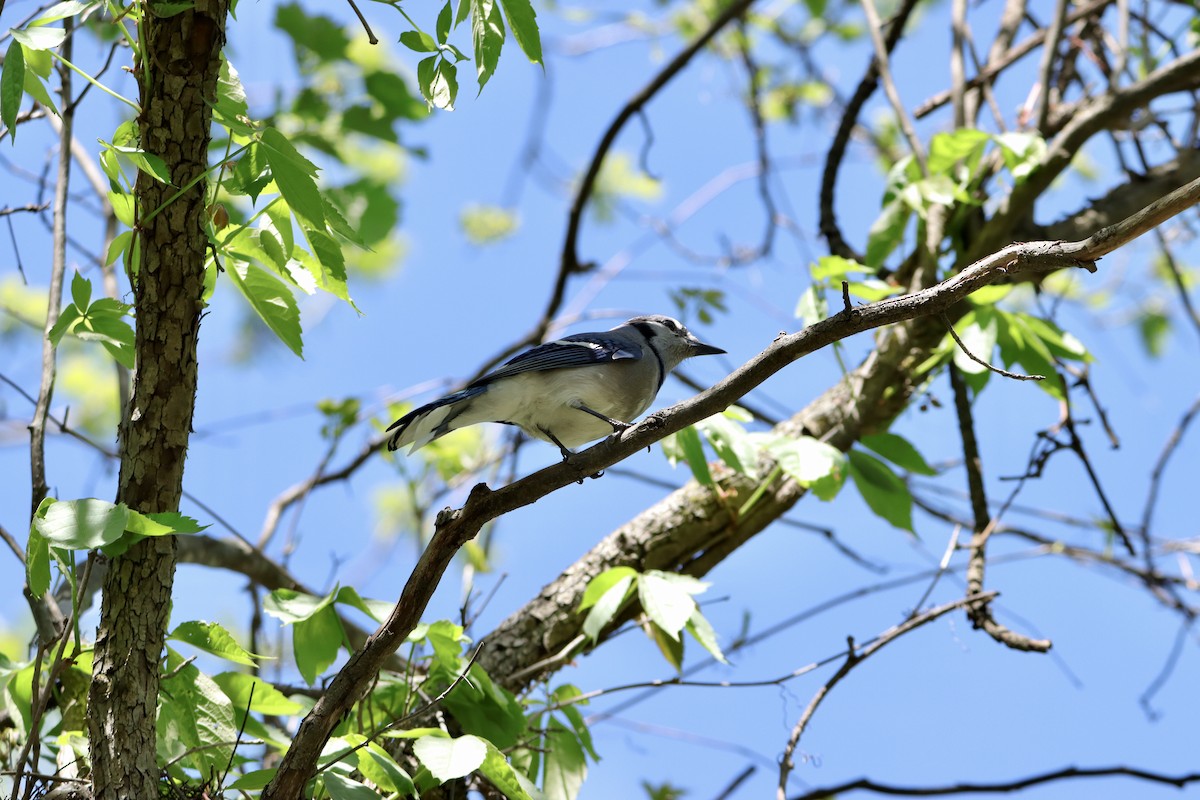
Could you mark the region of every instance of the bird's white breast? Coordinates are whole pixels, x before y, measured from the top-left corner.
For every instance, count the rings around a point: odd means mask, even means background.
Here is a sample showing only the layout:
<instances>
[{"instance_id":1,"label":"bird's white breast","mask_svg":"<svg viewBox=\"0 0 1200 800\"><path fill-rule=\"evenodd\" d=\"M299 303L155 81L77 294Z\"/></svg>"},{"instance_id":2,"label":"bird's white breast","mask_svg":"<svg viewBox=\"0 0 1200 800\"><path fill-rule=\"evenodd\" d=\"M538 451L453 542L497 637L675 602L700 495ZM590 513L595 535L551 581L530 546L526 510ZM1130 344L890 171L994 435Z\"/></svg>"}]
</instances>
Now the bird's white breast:
<instances>
[{"instance_id":1,"label":"bird's white breast","mask_svg":"<svg viewBox=\"0 0 1200 800\"><path fill-rule=\"evenodd\" d=\"M544 441L552 441L546 431L569 449L614 433L611 425L577 408L580 403L608 417L628 423L645 411L653 400L656 381L641 374L647 366L644 361L630 361L607 364L602 369L587 367L525 373L495 382L487 392L488 407L493 419L518 425L530 435Z\"/></svg>"}]
</instances>

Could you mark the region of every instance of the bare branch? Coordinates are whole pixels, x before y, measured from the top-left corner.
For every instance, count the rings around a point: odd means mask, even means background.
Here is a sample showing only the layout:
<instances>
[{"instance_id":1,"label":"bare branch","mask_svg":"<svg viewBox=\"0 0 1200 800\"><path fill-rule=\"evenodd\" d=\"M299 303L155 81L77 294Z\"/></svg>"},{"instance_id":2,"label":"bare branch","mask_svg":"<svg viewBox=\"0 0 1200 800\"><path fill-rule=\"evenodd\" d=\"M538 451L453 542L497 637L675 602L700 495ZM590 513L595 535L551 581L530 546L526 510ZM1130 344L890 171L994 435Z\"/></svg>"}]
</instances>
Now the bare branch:
<instances>
[{"instance_id":1,"label":"bare branch","mask_svg":"<svg viewBox=\"0 0 1200 800\"><path fill-rule=\"evenodd\" d=\"M845 240L837 223L834 200L837 178L852 133L857 123L858 115L878 86L879 78L878 62L873 59L850 100L843 111L838 128L828 149L820 187L820 215L819 228L828 243L831 253L859 261L863 260ZM902 37L905 25L916 4L916 0L904 0L891 22L885 41L885 50L890 53Z\"/></svg>"},{"instance_id":2,"label":"bare branch","mask_svg":"<svg viewBox=\"0 0 1200 800\"><path fill-rule=\"evenodd\" d=\"M960 598L913 617L883 633L867 646L857 649L851 638L849 652L842 665L834 674L814 695L793 729L780 760L780 772L777 793L778 800L785 800L788 778L793 767L792 756L807 725L826 696L850 671L891 642L912 631L958 608L969 607L994 599L996 592Z\"/></svg>"},{"instance_id":3,"label":"bare branch","mask_svg":"<svg viewBox=\"0 0 1200 800\"><path fill-rule=\"evenodd\" d=\"M891 105L898 124L909 145L910 150L923 175L928 175L927 161L924 147L916 134L911 121L893 80L888 61L888 50L883 37L882 26L873 0L862 0L862 6L867 19L867 26L875 51L875 63L887 97Z\"/></svg>"},{"instance_id":4,"label":"bare branch","mask_svg":"<svg viewBox=\"0 0 1200 800\"><path fill-rule=\"evenodd\" d=\"M864 778L831 787L812 790L801 795L795 795L789 800L820 800L857 790L868 791L895 796L939 796L972 793L1010 793L1046 783L1069 779L1125 776L1153 783L1163 784L1181 788L1189 784L1200 782L1200 773L1189 773L1173 776L1132 767L1116 766L1112 767L1087 768L1071 767L1005 782L983 783L962 783L944 786L906 787L880 783Z\"/></svg>"},{"instance_id":5,"label":"bare branch","mask_svg":"<svg viewBox=\"0 0 1200 800\"><path fill-rule=\"evenodd\" d=\"M943 319L952 338L964 354L973 361L983 366L990 371L1012 379L1024 381L1030 380L1035 381L1045 380L1045 376L1034 374L1030 375L1014 373L995 366L976 355L962 341L949 318L943 315Z\"/></svg>"}]
</instances>

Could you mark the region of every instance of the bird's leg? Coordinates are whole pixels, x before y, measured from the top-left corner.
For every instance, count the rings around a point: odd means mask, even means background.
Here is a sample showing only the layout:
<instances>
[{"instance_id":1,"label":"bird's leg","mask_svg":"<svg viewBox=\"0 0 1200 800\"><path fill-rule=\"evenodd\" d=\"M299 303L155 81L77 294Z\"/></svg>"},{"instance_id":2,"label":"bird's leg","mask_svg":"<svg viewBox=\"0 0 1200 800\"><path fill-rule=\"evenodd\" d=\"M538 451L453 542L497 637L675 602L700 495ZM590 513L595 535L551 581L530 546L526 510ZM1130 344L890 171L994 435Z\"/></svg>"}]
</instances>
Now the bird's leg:
<instances>
[{"instance_id":1,"label":"bird's leg","mask_svg":"<svg viewBox=\"0 0 1200 800\"><path fill-rule=\"evenodd\" d=\"M575 405L575 407L580 410L606 422L612 427L614 433L619 433L633 426L632 423L630 423L615 419L601 413L581 404Z\"/></svg>"},{"instance_id":2,"label":"bird's leg","mask_svg":"<svg viewBox=\"0 0 1200 800\"><path fill-rule=\"evenodd\" d=\"M553 433L543 426L538 426L538 429L549 438L551 442L558 446L563 457L564 463L571 463L571 456L575 454L567 448L555 437ZM588 477L595 479L601 477L604 472L598 472ZM578 483L583 484L583 478L579 477Z\"/></svg>"},{"instance_id":3,"label":"bird's leg","mask_svg":"<svg viewBox=\"0 0 1200 800\"><path fill-rule=\"evenodd\" d=\"M565 462L570 460L570 456L574 454L561 443L553 433L543 426L538 426L538 429L549 438L551 442L555 444L559 448Z\"/></svg>"}]
</instances>

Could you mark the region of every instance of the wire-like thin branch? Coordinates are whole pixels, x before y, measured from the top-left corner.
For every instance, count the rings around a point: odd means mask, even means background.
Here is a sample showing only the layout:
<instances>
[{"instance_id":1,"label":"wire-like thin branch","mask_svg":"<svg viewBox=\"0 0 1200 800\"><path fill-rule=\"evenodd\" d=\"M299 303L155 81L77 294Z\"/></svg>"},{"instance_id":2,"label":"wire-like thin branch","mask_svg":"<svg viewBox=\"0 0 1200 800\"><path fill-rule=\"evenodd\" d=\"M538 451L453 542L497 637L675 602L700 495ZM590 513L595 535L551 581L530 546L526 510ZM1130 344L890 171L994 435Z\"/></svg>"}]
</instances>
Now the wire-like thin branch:
<instances>
[{"instance_id":1,"label":"wire-like thin branch","mask_svg":"<svg viewBox=\"0 0 1200 800\"><path fill-rule=\"evenodd\" d=\"M967 576L967 596L977 596L983 592L987 543L1008 503L1003 506L994 518L990 515L983 479L982 464L974 428L973 413L965 382L955 365L951 364L948 371L953 393L963 449L969 495L972 509L972 537L970 543ZM968 616L975 627L983 630L995 640L1013 649L1034 652L1047 652L1052 645L1051 641L1034 639L1018 633L995 620L987 602L968 608ZM1018 487L1008 501L1014 500Z\"/></svg>"},{"instance_id":2,"label":"wire-like thin branch","mask_svg":"<svg viewBox=\"0 0 1200 800\"><path fill-rule=\"evenodd\" d=\"M952 323L947 316L943 314L943 319L952 338L966 356L971 360L983 366L990 371L1012 379L1024 381L1040 381L1045 380L1045 376L1036 374L1026 374L1014 373L995 366L973 353L965 344L959 336Z\"/></svg>"},{"instance_id":3,"label":"wire-like thin branch","mask_svg":"<svg viewBox=\"0 0 1200 800\"><path fill-rule=\"evenodd\" d=\"M722 10L702 33L679 53L624 105L605 131L578 186L570 209L557 278L549 301L539 324L526 341L540 341L563 301L569 277L584 268L578 256L578 241L584 211L591 197L602 166L618 135L629 121L641 111L721 30L748 10L755 0L736 0Z\"/></svg>"},{"instance_id":4,"label":"wire-like thin branch","mask_svg":"<svg viewBox=\"0 0 1200 800\"><path fill-rule=\"evenodd\" d=\"M820 800L845 794L852 791L867 791L893 796L916 796L920 797L975 793L1011 793L1042 784L1071 779L1123 776L1158 784L1163 784L1181 788L1189 784L1200 782L1200 772L1188 773L1173 776L1132 767L1116 766L1092 768L1067 767L1057 770L1014 780L988 783L964 783L942 786L920 786L908 787L881 783L864 778L834 786L816 789L792 797L788 800Z\"/></svg>"},{"instance_id":5,"label":"wire-like thin branch","mask_svg":"<svg viewBox=\"0 0 1200 800\"><path fill-rule=\"evenodd\" d=\"M879 68L877 60L873 59L843 112L836 132L828 148L821 181L819 204L820 209L819 228L828 243L831 253L859 261L864 260L845 240L837 223L834 198L838 174L859 115L869 98L874 94L879 82ZM892 20L885 41L885 49L890 54L902 36L907 21L918 0L904 0Z\"/></svg>"},{"instance_id":6,"label":"wire-like thin branch","mask_svg":"<svg viewBox=\"0 0 1200 800\"><path fill-rule=\"evenodd\" d=\"M867 19L867 26L875 51L875 61L884 90L896 116L897 123L909 145L910 150L923 175L928 176L927 160L924 147L917 136L908 113L902 101L892 76L889 64L889 51L884 40L880 19L873 0L862 0L862 6Z\"/></svg>"},{"instance_id":7,"label":"wire-like thin branch","mask_svg":"<svg viewBox=\"0 0 1200 800\"><path fill-rule=\"evenodd\" d=\"M1068 4L1067 0L1056 0L1053 17L1048 28L1038 73L1040 77L1040 93L1037 106L1036 123L1038 131L1047 131L1049 117L1053 104L1051 83L1058 47L1064 30Z\"/></svg>"},{"instance_id":8,"label":"wire-like thin branch","mask_svg":"<svg viewBox=\"0 0 1200 800\"><path fill-rule=\"evenodd\" d=\"M807 725L824 699L849 672L879 650L904 635L958 608L969 607L994 599L996 592L971 596L954 600L911 618L879 635L872 643L860 649L855 647L853 640L849 640L849 652L844 662L829 680L815 693L794 727L780 760L777 796L780 800L785 800L788 780L793 766L792 756Z\"/></svg>"},{"instance_id":9,"label":"wire-like thin branch","mask_svg":"<svg viewBox=\"0 0 1200 800\"><path fill-rule=\"evenodd\" d=\"M63 109L59 142L59 155L53 203L52 252L47 311L43 333L41 375L38 397L33 418L30 423L31 501L31 518L48 492L45 463L45 432L56 379L56 347L49 334L59 319L66 261L66 222L71 164L71 143L74 115L70 108L72 95L70 70L59 68ZM71 57L73 17L68 17L63 21L67 34L62 45L64 56Z\"/></svg>"},{"instance_id":10,"label":"wire-like thin branch","mask_svg":"<svg viewBox=\"0 0 1200 800\"><path fill-rule=\"evenodd\" d=\"M1001 56L990 57L986 68L966 82L966 89L974 89L989 83L1002 71L1038 47L1046 38L1047 30L1042 28ZM952 90L948 89L934 95L917 107L913 114L916 119L921 119L952 100L953 96ZM1075 9L1066 17L1065 24L1069 25L1101 10L1116 0L1093 0Z\"/></svg>"}]
</instances>

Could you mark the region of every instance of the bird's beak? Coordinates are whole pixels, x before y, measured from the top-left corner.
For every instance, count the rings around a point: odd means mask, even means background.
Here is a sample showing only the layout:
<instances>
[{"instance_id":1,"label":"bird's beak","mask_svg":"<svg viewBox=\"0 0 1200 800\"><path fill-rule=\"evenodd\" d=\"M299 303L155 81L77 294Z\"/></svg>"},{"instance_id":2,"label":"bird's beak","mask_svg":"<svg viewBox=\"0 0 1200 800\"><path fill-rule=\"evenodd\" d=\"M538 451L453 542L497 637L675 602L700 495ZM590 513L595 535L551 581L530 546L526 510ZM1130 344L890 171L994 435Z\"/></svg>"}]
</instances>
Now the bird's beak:
<instances>
[{"instance_id":1,"label":"bird's beak","mask_svg":"<svg viewBox=\"0 0 1200 800\"><path fill-rule=\"evenodd\" d=\"M710 355L725 354L727 351L715 346L703 343L694 339L691 343L691 356Z\"/></svg>"}]
</instances>

